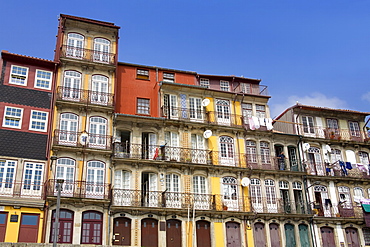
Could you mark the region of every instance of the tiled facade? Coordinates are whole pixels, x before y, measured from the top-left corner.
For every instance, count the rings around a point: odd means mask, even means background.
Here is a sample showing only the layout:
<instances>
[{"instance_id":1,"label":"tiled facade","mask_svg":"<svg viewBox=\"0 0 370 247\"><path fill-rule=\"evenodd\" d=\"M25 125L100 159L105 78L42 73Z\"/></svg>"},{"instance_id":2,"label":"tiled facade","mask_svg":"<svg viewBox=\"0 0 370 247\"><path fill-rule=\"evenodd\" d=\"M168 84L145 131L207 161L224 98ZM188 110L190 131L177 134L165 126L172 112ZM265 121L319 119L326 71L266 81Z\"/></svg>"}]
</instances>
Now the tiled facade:
<instances>
[{"instance_id":1,"label":"tiled facade","mask_svg":"<svg viewBox=\"0 0 370 247\"><path fill-rule=\"evenodd\" d=\"M23 157L19 162L29 159L42 159L41 151L45 152L44 168L48 157L48 168L44 170L45 187L37 203L40 216L38 238L29 242L52 243L57 196L57 180L62 180L59 233L56 242L66 245L177 246L219 247L264 246L324 246L370 246L370 216L365 212L370 190L369 183L369 136L366 130L368 113L307 106L298 104L288 109L275 119L271 120L267 86L262 85L260 80L242 77L198 74L197 72L118 62L118 27L111 23L61 14L59 21L55 62L43 61L56 69L50 89L29 91L21 85L22 75L15 75L17 85L9 86L0 91L3 125L7 106L24 105L24 113L36 107L53 109L48 116L50 129L42 133L23 129L30 126L25 124L18 128L0 128L0 135L6 139L25 139L24 143L3 145L4 165L8 163L5 153L10 157ZM18 208L27 216L29 201L20 200L16 205L4 200L0 216ZM0 217L0 235L8 236L10 231L23 228L10 221L10 212L2 223ZM9 82L10 68L3 55L1 87ZM16 111L9 119L9 123L16 124L19 118ZM8 242L22 242L18 239L5 237ZM7 198L3 189L1 198ZM0 188L7 188L9 181ZM18 178L22 169L18 166Z\"/></svg>"}]
</instances>

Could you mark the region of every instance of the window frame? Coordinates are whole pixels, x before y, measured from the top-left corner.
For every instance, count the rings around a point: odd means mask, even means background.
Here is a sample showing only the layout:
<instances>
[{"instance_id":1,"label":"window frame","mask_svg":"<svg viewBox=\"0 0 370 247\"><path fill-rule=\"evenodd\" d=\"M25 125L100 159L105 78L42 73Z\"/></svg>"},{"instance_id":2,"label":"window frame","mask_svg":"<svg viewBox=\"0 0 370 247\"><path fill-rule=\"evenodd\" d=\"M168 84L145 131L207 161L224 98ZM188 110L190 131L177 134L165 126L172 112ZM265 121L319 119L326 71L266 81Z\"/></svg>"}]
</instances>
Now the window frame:
<instances>
[{"instance_id":1,"label":"window frame","mask_svg":"<svg viewBox=\"0 0 370 247\"><path fill-rule=\"evenodd\" d=\"M163 72L163 81L166 82L170 82L174 83L175 81L175 73L167 72Z\"/></svg>"},{"instance_id":2,"label":"window frame","mask_svg":"<svg viewBox=\"0 0 370 247\"><path fill-rule=\"evenodd\" d=\"M31 110L30 117L29 126L29 130L41 132L47 132L48 128L48 112L35 110ZM33 117L33 113L39 113L46 114L45 119L46 120L41 119L43 120L38 119L34 120ZM32 128L33 122L44 123L44 128L42 129Z\"/></svg>"},{"instance_id":3,"label":"window frame","mask_svg":"<svg viewBox=\"0 0 370 247\"><path fill-rule=\"evenodd\" d=\"M230 83L229 81L221 80L220 81L220 90L223 91L230 92Z\"/></svg>"},{"instance_id":4,"label":"window frame","mask_svg":"<svg viewBox=\"0 0 370 247\"><path fill-rule=\"evenodd\" d=\"M266 106L264 105L256 104L256 117L261 118L266 118Z\"/></svg>"},{"instance_id":5,"label":"window frame","mask_svg":"<svg viewBox=\"0 0 370 247\"><path fill-rule=\"evenodd\" d=\"M199 85L206 88L210 88L210 80L206 78L200 78Z\"/></svg>"},{"instance_id":6,"label":"window frame","mask_svg":"<svg viewBox=\"0 0 370 247\"><path fill-rule=\"evenodd\" d=\"M24 86L27 86L28 76L29 72L29 68L27 67L16 65L11 65L9 77L9 84ZM21 73L13 73L13 70L14 67L17 67L23 70L24 69L26 69L26 73L25 75L19 74ZM12 80L13 78L13 74L14 74L14 77L24 77L24 78L20 79L24 81L24 83L13 82ZM21 78L17 78L15 79L19 79Z\"/></svg>"},{"instance_id":7,"label":"window frame","mask_svg":"<svg viewBox=\"0 0 370 247\"><path fill-rule=\"evenodd\" d=\"M24 108L15 107L11 106L5 106L4 111L3 121L2 126L4 127L11 128L20 129L22 128L22 124ZM16 109L18 110L22 110L20 111L20 115L19 117L10 115L7 115L7 110L8 108ZM19 123L18 126L14 126L8 125L6 123L7 118L11 119L15 119Z\"/></svg>"},{"instance_id":8,"label":"window frame","mask_svg":"<svg viewBox=\"0 0 370 247\"><path fill-rule=\"evenodd\" d=\"M348 126L351 137L359 137L361 136L360 131L360 125L358 121L348 121Z\"/></svg>"},{"instance_id":9,"label":"window frame","mask_svg":"<svg viewBox=\"0 0 370 247\"><path fill-rule=\"evenodd\" d=\"M141 69L137 68L136 73L136 79L148 80L150 79L149 74L149 70L145 69Z\"/></svg>"},{"instance_id":10,"label":"window frame","mask_svg":"<svg viewBox=\"0 0 370 247\"><path fill-rule=\"evenodd\" d=\"M36 69L35 74L34 87L36 88L49 90L51 89L53 74L51 71L44 70L38 69ZM38 72L46 73L50 73L50 78L48 79L42 78L38 76ZM44 84L47 83L48 87L41 86L37 86L38 79L39 80L44 81Z\"/></svg>"},{"instance_id":11,"label":"window frame","mask_svg":"<svg viewBox=\"0 0 370 247\"><path fill-rule=\"evenodd\" d=\"M142 115L150 115L150 99L144 98L137 98L137 102L136 113Z\"/></svg>"}]
</instances>

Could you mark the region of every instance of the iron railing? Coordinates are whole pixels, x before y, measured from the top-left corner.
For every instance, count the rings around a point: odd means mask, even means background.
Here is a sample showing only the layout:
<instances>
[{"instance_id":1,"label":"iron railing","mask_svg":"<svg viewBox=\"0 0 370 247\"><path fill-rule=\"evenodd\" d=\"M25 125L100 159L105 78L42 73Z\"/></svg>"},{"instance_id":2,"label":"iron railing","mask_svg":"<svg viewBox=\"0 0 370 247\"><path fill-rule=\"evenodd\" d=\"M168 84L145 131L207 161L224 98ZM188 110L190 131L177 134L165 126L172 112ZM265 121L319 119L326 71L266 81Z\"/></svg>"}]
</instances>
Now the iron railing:
<instances>
[{"instance_id":1,"label":"iron railing","mask_svg":"<svg viewBox=\"0 0 370 247\"><path fill-rule=\"evenodd\" d=\"M78 132L68 131L56 129L54 132L54 145L70 146L75 147L84 147L96 149L111 150L112 148L112 137L107 135L91 134L91 133L82 132ZM81 136L81 135L85 133L86 133L87 137L86 138Z\"/></svg>"},{"instance_id":2,"label":"iron railing","mask_svg":"<svg viewBox=\"0 0 370 247\"><path fill-rule=\"evenodd\" d=\"M110 188L111 190L110 184L104 183L95 182L79 181L73 181L65 180L62 185L61 197L81 198L100 199L111 199L110 192ZM47 181L46 192L46 196L57 196L57 189L56 187L57 183L57 179L51 179Z\"/></svg>"},{"instance_id":3,"label":"iron railing","mask_svg":"<svg viewBox=\"0 0 370 247\"><path fill-rule=\"evenodd\" d=\"M6 178L4 182L0 182L0 196L6 197L21 198L26 198L41 199L43 198L44 186L43 182L39 181L40 182L32 182L27 180L20 182L16 182L12 179Z\"/></svg>"},{"instance_id":4,"label":"iron railing","mask_svg":"<svg viewBox=\"0 0 370 247\"><path fill-rule=\"evenodd\" d=\"M63 44L61 53L61 57L64 57L87 61L113 65L114 63L115 65L115 54L111 53L94 50L81 48L72 46L64 45Z\"/></svg>"},{"instance_id":5,"label":"iron railing","mask_svg":"<svg viewBox=\"0 0 370 247\"><path fill-rule=\"evenodd\" d=\"M355 205L346 202L345 204L330 204L332 203L324 204L319 204L313 203L312 206L312 211L314 215L324 217L334 217L355 218L363 218L363 211L361 206Z\"/></svg>"},{"instance_id":6,"label":"iron railing","mask_svg":"<svg viewBox=\"0 0 370 247\"><path fill-rule=\"evenodd\" d=\"M57 89L57 100L75 102L94 105L107 106L112 107L113 105L114 100L113 98L113 94L109 93L95 91L65 87L59 86Z\"/></svg>"},{"instance_id":7,"label":"iron railing","mask_svg":"<svg viewBox=\"0 0 370 247\"><path fill-rule=\"evenodd\" d=\"M269 198L265 197L250 197L252 208L255 213L268 213L291 214L310 214L308 208L304 202L286 201L280 198L273 197Z\"/></svg>"}]
</instances>

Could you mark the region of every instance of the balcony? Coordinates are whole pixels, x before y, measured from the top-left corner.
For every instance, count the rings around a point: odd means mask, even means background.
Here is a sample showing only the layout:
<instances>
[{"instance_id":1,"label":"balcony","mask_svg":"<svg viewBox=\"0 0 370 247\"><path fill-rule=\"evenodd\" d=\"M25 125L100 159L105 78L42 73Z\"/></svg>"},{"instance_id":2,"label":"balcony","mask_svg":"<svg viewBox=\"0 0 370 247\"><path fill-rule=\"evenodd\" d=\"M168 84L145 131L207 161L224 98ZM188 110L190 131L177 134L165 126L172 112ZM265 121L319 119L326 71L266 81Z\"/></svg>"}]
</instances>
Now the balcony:
<instances>
[{"instance_id":1,"label":"balcony","mask_svg":"<svg viewBox=\"0 0 370 247\"><path fill-rule=\"evenodd\" d=\"M75 147L85 147L94 149L111 150L112 148L112 137L107 135L92 134L90 133L82 132L78 132L68 131L56 129L54 132L54 145L66 146ZM82 134L83 134L86 133L88 138L84 138Z\"/></svg>"},{"instance_id":2,"label":"balcony","mask_svg":"<svg viewBox=\"0 0 370 247\"><path fill-rule=\"evenodd\" d=\"M110 184L94 182L78 181L70 181L66 180L62 185L62 189L61 194L62 197L92 199L110 199ZM51 179L47 182L46 189L47 187L46 194L48 196L57 196L57 191L56 187L57 181L56 179Z\"/></svg>"},{"instance_id":3,"label":"balcony","mask_svg":"<svg viewBox=\"0 0 370 247\"><path fill-rule=\"evenodd\" d=\"M286 161L282 162L277 158L279 157L265 155L249 154L250 155L245 155L246 163L247 161L247 166L253 169L272 170L277 170L294 171L301 172L305 170L302 167L298 162L289 160L284 160Z\"/></svg>"},{"instance_id":4,"label":"balcony","mask_svg":"<svg viewBox=\"0 0 370 247\"><path fill-rule=\"evenodd\" d=\"M74 102L79 103L88 104L111 107L113 106L113 94L95 91L79 89L64 87L59 86L57 90L57 100L62 101Z\"/></svg>"},{"instance_id":5,"label":"balcony","mask_svg":"<svg viewBox=\"0 0 370 247\"><path fill-rule=\"evenodd\" d=\"M354 218L363 218L363 211L361 206L352 205L352 203L346 203L346 205L338 204L325 204L327 205L313 203L315 204L312 205L312 210L315 216L326 217L333 217Z\"/></svg>"},{"instance_id":6,"label":"balcony","mask_svg":"<svg viewBox=\"0 0 370 247\"><path fill-rule=\"evenodd\" d=\"M29 181L16 182L10 179L5 179L8 181L2 182L0 184L0 196L5 197L15 198L38 199L43 199L43 196L44 186L41 182L32 183Z\"/></svg>"},{"instance_id":7,"label":"balcony","mask_svg":"<svg viewBox=\"0 0 370 247\"><path fill-rule=\"evenodd\" d=\"M85 49L72 46L64 45L63 44L61 53L61 57L68 58L91 62L98 63L113 65L115 64L115 54L111 53L103 52L89 49Z\"/></svg>"},{"instance_id":8,"label":"balcony","mask_svg":"<svg viewBox=\"0 0 370 247\"><path fill-rule=\"evenodd\" d=\"M286 201L281 200L283 199L277 198L256 197L252 197L251 199L251 203L253 212L258 213L268 213L289 214L309 214L308 208L307 207L304 202Z\"/></svg>"},{"instance_id":9,"label":"balcony","mask_svg":"<svg viewBox=\"0 0 370 247\"><path fill-rule=\"evenodd\" d=\"M326 139L337 141L349 141L364 142L369 140L369 137L367 133L361 130L356 131L347 129L337 129L327 128L319 126L314 126L310 127L295 123L290 122L276 121L274 124L274 129L281 132L289 134L298 134L307 137Z\"/></svg>"},{"instance_id":10,"label":"balcony","mask_svg":"<svg viewBox=\"0 0 370 247\"><path fill-rule=\"evenodd\" d=\"M112 189L112 206L133 207L145 207L160 208L183 209L193 208L193 204L196 210L206 210L229 211L242 211L246 212L250 207L243 204L242 198L228 198L227 196L219 195L203 194L171 192L148 191L121 189Z\"/></svg>"}]
</instances>

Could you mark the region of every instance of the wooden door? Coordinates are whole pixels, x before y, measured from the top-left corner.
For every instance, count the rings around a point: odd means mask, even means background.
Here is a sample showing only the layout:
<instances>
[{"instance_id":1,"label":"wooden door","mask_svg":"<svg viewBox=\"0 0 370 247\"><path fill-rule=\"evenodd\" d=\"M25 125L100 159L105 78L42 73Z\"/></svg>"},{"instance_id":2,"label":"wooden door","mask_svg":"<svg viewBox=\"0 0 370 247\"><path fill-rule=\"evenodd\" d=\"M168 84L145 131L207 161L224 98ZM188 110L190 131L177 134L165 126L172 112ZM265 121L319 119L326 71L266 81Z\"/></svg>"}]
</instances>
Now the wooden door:
<instances>
[{"instance_id":1,"label":"wooden door","mask_svg":"<svg viewBox=\"0 0 370 247\"><path fill-rule=\"evenodd\" d=\"M39 215L37 214L22 214L21 217L21 221L18 238L18 242L38 243L37 242L38 237L39 219Z\"/></svg>"},{"instance_id":2,"label":"wooden door","mask_svg":"<svg viewBox=\"0 0 370 247\"><path fill-rule=\"evenodd\" d=\"M360 247L358 232L356 228L351 228L349 227L345 229L347 242L348 246L353 247Z\"/></svg>"},{"instance_id":3,"label":"wooden door","mask_svg":"<svg viewBox=\"0 0 370 247\"><path fill-rule=\"evenodd\" d=\"M121 217L119 218L115 218L114 220L114 224L113 235L114 233L113 240L113 245L130 246L131 244L131 219Z\"/></svg>"},{"instance_id":4,"label":"wooden door","mask_svg":"<svg viewBox=\"0 0 370 247\"><path fill-rule=\"evenodd\" d=\"M303 247L309 247L310 245L308 233L308 226L303 224L300 224L299 227L300 246Z\"/></svg>"},{"instance_id":5,"label":"wooden door","mask_svg":"<svg viewBox=\"0 0 370 247\"><path fill-rule=\"evenodd\" d=\"M158 221L154 219L148 219L143 219L141 225L141 246L150 247L157 247L158 245Z\"/></svg>"},{"instance_id":6,"label":"wooden door","mask_svg":"<svg viewBox=\"0 0 370 247\"><path fill-rule=\"evenodd\" d=\"M57 243L67 243L71 244L72 243L73 231L73 220L74 214L73 216L73 211L66 210L61 208L60 212L59 225L59 230L58 234ZM51 230L50 235L50 243L52 243L54 239L55 216L56 211L54 209L52 213L52 218L50 230Z\"/></svg>"},{"instance_id":7,"label":"wooden door","mask_svg":"<svg viewBox=\"0 0 370 247\"><path fill-rule=\"evenodd\" d=\"M226 229L227 245L225 246L230 247L241 247L241 237L240 228L240 224L235 222L227 222L226 225Z\"/></svg>"},{"instance_id":8,"label":"wooden door","mask_svg":"<svg viewBox=\"0 0 370 247\"><path fill-rule=\"evenodd\" d=\"M334 229L329 227L323 227L319 229L321 230L322 243L322 247L331 247L336 246L335 243L334 233Z\"/></svg>"},{"instance_id":9,"label":"wooden door","mask_svg":"<svg viewBox=\"0 0 370 247\"><path fill-rule=\"evenodd\" d=\"M6 229L7 223L7 217L8 213L0 213L0 242L4 242L5 238Z\"/></svg>"},{"instance_id":10,"label":"wooden door","mask_svg":"<svg viewBox=\"0 0 370 247\"><path fill-rule=\"evenodd\" d=\"M267 246L266 242L265 225L262 223L255 223L254 226L254 240L255 246L262 247L263 247Z\"/></svg>"},{"instance_id":11,"label":"wooden door","mask_svg":"<svg viewBox=\"0 0 370 247\"><path fill-rule=\"evenodd\" d=\"M275 223L271 223L269 226L270 232L270 237L271 247L279 247L281 246L280 242L279 225Z\"/></svg>"},{"instance_id":12,"label":"wooden door","mask_svg":"<svg viewBox=\"0 0 370 247\"><path fill-rule=\"evenodd\" d=\"M284 228L285 228L286 247L296 247L296 243L294 229L294 225L290 224L285 224Z\"/></svg>"},{"instance_id":13,"label":"wooden door","mask_svg":"<svg viewBox=\"0 0 370 247\"><path fill-rule=\"evenodd\" d=\"M210 228L210 224L209 222L200 220L196 222L196 227L197 243L197 247L211 247L211 241Z\"/></svg>"},{"instance_id":14,"label":"wooden door","mask_svg":"<svg viewBox=\"0 0 370 247\"><path fill-rule=\"evenodd\" d=\"M103 224L102 213L98 212L90 211L88 211L83 213L82 227L81 242L83 244L90 244L101 245L102 243L102 238Z\"/></svg>"},{"instance_id":15,"label":"wooden door","mask_svg":"<svg viewBox=\"0 0 370 247\"><path fill-rule=\"evenodd\" d=\"M166 247L180 247L181 245L181 221L172 219L166 221Z\"/></svg>"}]
</instances>

